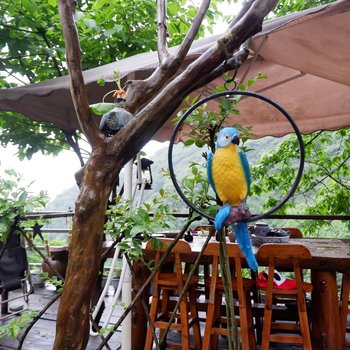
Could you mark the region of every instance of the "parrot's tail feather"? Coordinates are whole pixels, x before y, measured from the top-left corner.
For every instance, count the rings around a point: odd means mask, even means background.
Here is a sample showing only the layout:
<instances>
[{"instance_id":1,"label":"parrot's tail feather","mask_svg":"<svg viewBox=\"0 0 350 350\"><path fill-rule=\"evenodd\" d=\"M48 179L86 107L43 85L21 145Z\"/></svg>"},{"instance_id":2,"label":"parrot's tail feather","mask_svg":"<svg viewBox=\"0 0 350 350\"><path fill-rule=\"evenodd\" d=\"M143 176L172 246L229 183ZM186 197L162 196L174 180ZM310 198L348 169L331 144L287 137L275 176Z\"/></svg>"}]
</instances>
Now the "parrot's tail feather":
<instances>
[{"instance_id":1,"label":"parrot's tail feather","mask_svg":"<svg viewBox=\"0 0 350 350\"><path fill-rule=\"evenodd\" d=\"M222 229L226 220L229 215L231 210L231 206L227 205L219 209L219 210L215 217L214 224L215 229L218 230Z\"/></svg>"},{"instance_id":2,"label":"parrot's tail feather","mask_svg":"<svg viewBox=\"0 0 350 350\"><path fill-rule=\"evenodd\" d=\"M236 235L236 239L247 261L249 268L254 271L257 271L259 265L258 264L254 255L251 242L247 223L241 222L239 222L236 224L231 225L231 226L234 231Z\"/></svg>"}]
</instances>

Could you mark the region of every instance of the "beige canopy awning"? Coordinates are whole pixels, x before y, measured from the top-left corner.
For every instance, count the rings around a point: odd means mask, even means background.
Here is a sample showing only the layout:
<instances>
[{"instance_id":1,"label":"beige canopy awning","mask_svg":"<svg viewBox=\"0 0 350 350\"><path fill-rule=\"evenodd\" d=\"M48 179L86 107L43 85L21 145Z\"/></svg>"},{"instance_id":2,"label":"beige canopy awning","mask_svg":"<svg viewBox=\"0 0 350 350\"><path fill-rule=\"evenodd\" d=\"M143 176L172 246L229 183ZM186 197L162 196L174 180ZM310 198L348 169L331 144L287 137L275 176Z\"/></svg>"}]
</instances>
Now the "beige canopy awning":
<instances>
[{"instance_id":1,"label":"beige canopy awning","mask_svg":"<svg viewBox=\"0 0 350 350\"><path fill-rule=\"evenodd\" d=\"M263 30L253 37L249 46L251 53L248 59L243 63L238 72L238 80L244 82L259 72L267 74L267 79L259 80L249 89L259 92L272 99L288 111L304 134L319 130L335 130L350 124L350 1L341 0L333 3L264 22ZM12 89L0 90L0 110L19 112L35 120L52 122L56 127L66 130L70 130L79 128L70 93L68 77L61 77L40 83ZM127 58L120 61L85 71L84 76L90 104L100 102L105 94L116 87L113 72L118 70L122 77L129 79L141 79L149 76L158 64L157 52L149 52ZM268 135L280 136L293 131L288 122L277 110L262 102L248 97L239 104L240 116L230 122L253 127L253 131L257 137ZM187 57L185 64L190 63L215 43L219 35L195 41ZM160 141L168 140L173 129L173 124L169 120L153 138ZM222 77L210 84L208 88L223 85ZM103 88L97 82L103 76L107 82ZM208 94L207 87L197 92L204 96Z\"/></svg>"}]
</instances>

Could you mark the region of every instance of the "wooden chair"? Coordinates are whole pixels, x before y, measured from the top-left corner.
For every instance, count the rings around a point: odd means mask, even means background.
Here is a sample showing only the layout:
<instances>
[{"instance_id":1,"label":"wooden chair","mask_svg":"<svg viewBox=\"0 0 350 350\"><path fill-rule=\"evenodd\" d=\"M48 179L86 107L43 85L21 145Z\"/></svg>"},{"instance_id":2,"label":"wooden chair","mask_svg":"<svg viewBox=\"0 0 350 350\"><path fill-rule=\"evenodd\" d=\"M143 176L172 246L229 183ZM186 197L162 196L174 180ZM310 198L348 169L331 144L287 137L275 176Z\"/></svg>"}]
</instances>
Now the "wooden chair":
<instances>
[{"instance_id":1,"label":"wooden chair","mask_svg":"<svg viewBox=\"0 0 350 350\"><path fill-rule=\"evenodd\" d=\"M341 292L340 307L340 311L341 327L342 337L343 347L345 350L345 347L350 347L350 339L346 337L348 332L349 334L349 330L347 327L347 323L348 315L350 315L350 302L349 304L350 298L350 271L343 273L343 275Z\"/></svg>"},{"instance_id":2,"label":"wooden chair","mask_svg":"<svg viewBox=\"0 0 350 350\"><path fill-rule=\"evenodd\" d=\"M204 252L205 255L212 257L212 270L211 277L207 280L210 290L205 327L202 350L217 349L218 335L228 336L228 329L222 326L223 317L221 313L222 297L224 293L224 289L221 277L219 277L219 247L220 243L216 242L210 242ZM228 244L227 247L229 257L234 259L234 266L235 270L232 277L232 289L237 292L238 296L239 311L240 333L241 341L243 350L254 350L256 346L253 323L252 312L252 308L250 294L256 288L256 284L255 280L244 278L242 276L242 270L241 261L245 259L238 244Z\"/></svg>"},{"instance_id":3,"label":"wooden chair","mask_svg":"<svg viewBox=\"0 0 350 350\"><path fill-rule=\"evenodd\" d=\"M182 266L181 253L189 253L191 250L190 245L186 242L180 239L173 248L171 256L174 260L174 272L158 272L153 279L153 292L149 315L150 315L150 321L153 325L155 329L160 329L160 339L168 325L168 321L172 314L172 310L168 309L170 296L175 294L180 295L189 276L182 272ZM171 323L170 330L176 330L181 332L181 345L179 349L190 350L190 339L189 330L193 327L195 345L195 349L201 349L201 341L200 328L196 303L196 294L195 287L198 281L198 276L193 276L191 280L187 291L181 301L179 308L180 312L176 314L176 323ZM154 244L154 240L147 241L146 250L156 251L154 263L157 266L162 255L167 249L172 239L162 238L158 240L157 248ZM152 350L153 336L150 325L148 325L144 350Z\"/></svg>"},{"instance_id":4,"label":"wooden chair","mask_svg":"<svg viewBox=\"0 0 350 350\"><path fill-rule=\"evenodd\" d=\"M311 343L309 326L305 296L305 293L312 292L312 285L303 281L300 263L300 259L311 259L311 255L308 249L302 245L294 244L279 244L264 244L260 246L257 253L258 259L262 260L264 259L268 261L268 279L266 288L258 287L265 292L265 304L263 326L262 343L261 350L269 350L269 342L294 343L303 344L304 350L312 350ZM272 321L273 302L275 298L296 299L299 318L299 324L291 322ZM274 274L277 259L290 259L292 263L296 281L296 289L278 289L274 288ZM295 333L291 334L286 332L296 332L297 330L301 335Z\"/></svg>"},{"instance_id":5,"label":"wooden chair","mask_svg":"<svg viewBox=\"0 0 350 350\"><path fill-rule=\"evenodd\" d=\"M291 239L296 238L303 238L303 234L299 228L291 227L282 227L284 228L279 228L285 231L288 231L290 233L290 237Z\"/></svg>"},{"instance_id":6,"label":"wooden chair","mask_svg":"<svg viewBox=\"0 0 350 350\"><path fill-rule=\"evenodd\" d=\"M205 299L209 299L209 288L206 284L205 282L210 275L210 266L207 264L200 264L198 267L198 273L202 278L203 276L203 280L199 281L197 285L197 294L199 298L202 295L204 295ZM202 231L203 232L209 232L213 234L214 236L215 230L215 229L213 225L200 225L195 227L192 231L195 235ZM189 269L191 265L189 264L187 268L188 269Z\"/></svg>"}]
</instances>

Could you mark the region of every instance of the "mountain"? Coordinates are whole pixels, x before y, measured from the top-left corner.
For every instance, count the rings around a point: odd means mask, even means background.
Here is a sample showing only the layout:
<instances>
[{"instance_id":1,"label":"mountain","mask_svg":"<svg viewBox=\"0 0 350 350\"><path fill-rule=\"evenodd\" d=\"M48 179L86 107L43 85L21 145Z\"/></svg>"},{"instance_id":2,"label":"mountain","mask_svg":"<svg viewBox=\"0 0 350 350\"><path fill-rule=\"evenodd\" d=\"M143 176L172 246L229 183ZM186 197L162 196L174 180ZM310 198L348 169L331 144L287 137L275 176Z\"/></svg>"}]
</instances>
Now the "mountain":
<instances>
[{"instance_id":1,"label":"mountain","mask_svg":"<svg viewBox=\"0 0 350 350\"><path fill-rule=\"evenodd\" d=\"M151 168L153 181L152 186L152 190L145 190L144 195L142 200L147 201L161 189L168 191L175 194L176 192L170 178L164 174L168 171L168 148L161 148L150 157L153 162ZM172 159L174 170L177 180L180 184L182 178L186 175L191 175L189 166L191 162L201 163L205 164L205 160L202 155L207 149L195 147L196 146L186 147L181 144L176 144L173 149L173 159ZM74 210L75 204L79 191L78 186L73 186L55 197L56 198L48 204L45 210L50 211L61 211L65 212L70 210ZM270 137L255 141L251 141L246 145L253 150L248 152L248 160L252 164L261 157L262 153L275 147L282 140ZM134 166L134 173L133 178L135 187L136 177L136 166ZM135 198L139 199L140 191L136 190ZM187 212L187 207L184 203L184 212ZM122 183L123 175L121 172L120 181Z\"/></svg>"}]
</instances>

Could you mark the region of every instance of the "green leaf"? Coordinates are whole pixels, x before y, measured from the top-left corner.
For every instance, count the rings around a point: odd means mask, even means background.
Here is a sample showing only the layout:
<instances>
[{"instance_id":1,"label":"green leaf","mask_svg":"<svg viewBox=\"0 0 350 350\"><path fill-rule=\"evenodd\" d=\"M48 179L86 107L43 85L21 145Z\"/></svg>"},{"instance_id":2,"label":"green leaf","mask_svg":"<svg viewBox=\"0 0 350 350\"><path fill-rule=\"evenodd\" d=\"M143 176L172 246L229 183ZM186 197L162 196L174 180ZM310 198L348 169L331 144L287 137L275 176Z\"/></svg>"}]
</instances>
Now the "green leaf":
<instances>
[{"instance_id":1,"label":"green leaf","mask_svg":"<svg viewBox=\"0 0 350 350\"><path fill-rule=\"evenodd\" d=\"M113 103L97 103L89 106L91 111L96 115L102 115L108 112L114 108L115 106L115 104Z\"/></svg>"}]
</instances>

